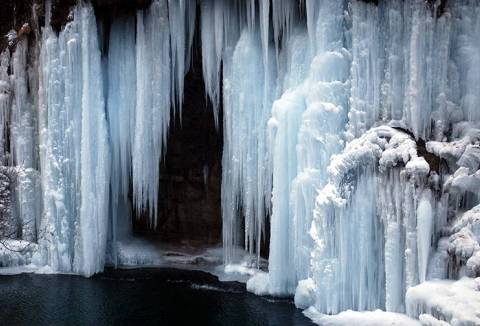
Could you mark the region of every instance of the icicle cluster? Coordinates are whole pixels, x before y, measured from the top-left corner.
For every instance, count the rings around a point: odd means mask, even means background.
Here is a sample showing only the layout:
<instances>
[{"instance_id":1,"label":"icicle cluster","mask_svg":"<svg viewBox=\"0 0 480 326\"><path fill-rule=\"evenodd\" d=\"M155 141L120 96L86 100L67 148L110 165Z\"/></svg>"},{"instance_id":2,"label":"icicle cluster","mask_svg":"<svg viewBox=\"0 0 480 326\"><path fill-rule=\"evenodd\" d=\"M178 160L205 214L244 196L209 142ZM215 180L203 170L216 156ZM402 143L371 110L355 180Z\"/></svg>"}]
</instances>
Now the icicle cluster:
<instances>
[{"instance_id":1,"label":"icicle cluster","mask_svg":"<svg viewBox=\"0 0 480 326\"><path fill-rule=\"evenodd\" d=\"M73 14L74 20L66 25L65 29L57 36L48 25L44 30L40 58L39 117L40 166L42 173L43 205L44 209L40 229L44 253L41 258L55 270L66 272L75 272L87 276L104 269L108 219L108 195L110 175L110 159L100 54L95 18L92 6L82 5L75 8Z\"/></svg>"},{"instance_id":2,"label":"icicle cluster","mask_svg":"<svg viewBox=\"0 0 480 326\"><path fill-rule=\"evenodd\" d=\"M450 240L442 236L454 212L477 205L479 199L469 193L478 191L475 181L477 169L476 132L465 132L473 123L459 121L478 121L469 103L476 102L475 82L464 86L460 76L472 76L467 70L475 71L478 53L474 50L479 44L465 24L477 27L477 6L468 0L445 7L412 1L381 1L378 6L361 2L305 1L307 31L296 26L278 52L293 65L277 78L282 95L274 102L268 128L273 141L269 146L273 168L273 187L269 275L259 274L249 281L248 288L254 292L281 295L296 292L296 302L305 307L312 305L321 313L337 313L346 309L374 309L380 307L390 311L405 311L406 290L433 277L448 277L448 247L451 256L457 243L463 248L464 244L457 240L470 233L463 227L453 228ZM464 255L462 271L475 275L475 250ZM415 142L427 139L428 162L417 153ZM437 174L452 172L457 176L447 182L450 194L439 195L447 179ZM380 124L388 124L404 132L391 129L370 129ZM334 156L344 148L344 141L350 142L340 156ZM297 53L302 56L301 63L295 62ZM302 37L309 37L303 44Z\"/></svg>"}]
</instances>

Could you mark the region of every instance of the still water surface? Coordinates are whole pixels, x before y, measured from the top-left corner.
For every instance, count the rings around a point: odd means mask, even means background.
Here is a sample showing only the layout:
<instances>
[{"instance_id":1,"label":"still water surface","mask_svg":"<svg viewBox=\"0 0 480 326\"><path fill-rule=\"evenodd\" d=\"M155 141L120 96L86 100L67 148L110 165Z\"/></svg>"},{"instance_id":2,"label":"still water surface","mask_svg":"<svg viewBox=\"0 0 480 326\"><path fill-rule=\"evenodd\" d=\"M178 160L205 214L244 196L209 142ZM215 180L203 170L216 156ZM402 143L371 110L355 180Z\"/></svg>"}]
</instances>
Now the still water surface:
<instances>
[{"instance_id":1,"label":"still water surface","mask_svg":"<svg viewBox=\"0 0 480 326\"><path fill-rule=\"evenodd\" d=\"M137 269L135 270L109 270L92 278L87 278L71 275L48 275L26 274L11 276L0 276L0 320L3 325L227 325L292 325L297 326L312 325L308 319L287 300L272 300L271 298L259 297L246 292L244 285L233 282L218 282L216 278L207 273L169 269Z\"/></svg>"}]
</instances>

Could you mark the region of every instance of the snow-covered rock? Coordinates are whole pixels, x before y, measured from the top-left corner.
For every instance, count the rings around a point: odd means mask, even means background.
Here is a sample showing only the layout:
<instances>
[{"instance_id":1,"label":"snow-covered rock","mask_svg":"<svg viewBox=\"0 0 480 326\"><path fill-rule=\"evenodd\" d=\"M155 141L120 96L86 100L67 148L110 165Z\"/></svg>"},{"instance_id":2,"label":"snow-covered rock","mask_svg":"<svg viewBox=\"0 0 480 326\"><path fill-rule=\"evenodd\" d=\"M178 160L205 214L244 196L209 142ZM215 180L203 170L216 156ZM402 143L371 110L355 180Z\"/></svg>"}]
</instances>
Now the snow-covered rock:
<instances>
[{"instance_id":1,"label":"snow-covered rock","mask_svg":"<svg viewBox=\"0 0 480 326\"><path fill-rule=\"evenodd\" d=\"M420 317L423 323L428 320L427 325L445 325L445 322L452 326L471 325L480 325L480 278L465 278L456 281L448 280L436 280L428 281L414 287L410 288L407 292L406 300L407 314L414 318ZM432 321L438 322L436 324Z\"/></svg>"},{"instance_id":2,"label":"snow-covered rock","mask_svg":"<svg viewBox=\"0 0 480 326\"><path fill-rule=\"evenodd\" d=\"M313 308L311 308L304 311L305 315L310 318L319 325L326 326L345 326L349 325L368 326L418 326L423 325L419 321L408 317L402 314L382 311L381 310L369 311L356 311L348 310L335 315L323 315Z\"/></svg>"}]
</instances>

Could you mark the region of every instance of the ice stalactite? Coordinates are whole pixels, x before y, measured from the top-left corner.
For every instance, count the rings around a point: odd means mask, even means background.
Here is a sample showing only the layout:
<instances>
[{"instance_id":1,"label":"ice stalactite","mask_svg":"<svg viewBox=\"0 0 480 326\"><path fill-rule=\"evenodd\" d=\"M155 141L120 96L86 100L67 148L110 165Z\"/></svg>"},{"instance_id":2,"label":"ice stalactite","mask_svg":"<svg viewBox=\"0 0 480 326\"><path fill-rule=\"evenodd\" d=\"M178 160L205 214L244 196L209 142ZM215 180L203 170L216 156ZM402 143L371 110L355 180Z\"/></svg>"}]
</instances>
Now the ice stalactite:
<instances>
[{"instance_id":1,"label":"ice stalactite","mask_svg":"<svg viewBox=\"0 0 480 326\"><path fill-rule=\"evenodd\" d=\"M269 25L270 9L270 1L261 1L259 4L259 16L260 32L262 43L262 47L264 58L264 65L268 65L269 61L269 50L270 44L269 31L270 23ZM267 83L265 87L271 86Z\"/></svg>"},{"instance_id":2,"label":"ice stalactite","mask_svg":"<svg viewBox=\"0 0 480 326\"><path fill-rule=\"evenodd\" d=\"M220 85L221 67L224 43L224 35L225 31L224 26L224 7L229 5L223 1L208 0L200 2L201 14L201 29L202 51L202 67L206 94L213 104L216 126L219 122L218 112L220 103Z\"/></svg>"},{"instance_id":3,"label":"ice stalactite","mask_svg":"<svg viewBox=\"0 0 480 326\"><path fill-rule=\"evenodd\" d=\"M37 259L48 265L54 270L66 272L74 272L88 276L104 269L108 219L108 195L110 175L110 161L104 98L103 92L100 57L95 17L92 6L80 5L73 12L73 19L57 37L48 24L43 31L43 43L41 51L40 76L40 110L39 114L40 144L44 216L42 218L40 232L43 255Z\"/></svg>"},{"instance_id":4,"label":"ice stalactite","mask_svg":"<svg viewBox=\"0 0 480 326\"><path fill-rule=\"evenodd\" d=\"M433 10L425 3L410 1L383 1L377 6L360 2L352 3L352 98L349 116L350 123L348 129L350 138L359 136L379 121L395 121L413 132L415 136L424 139L430 136L433 128L440 128L440 133L444 131L446 116L445 112L448 99L446 72L448 65L448 52L450 41L450 28L451 20L449 14L439 17L435 16L438 10ZM436 118L435 125L431 121L432 116Z\"/></svg>"},{"instance_id":5,"label":"ice stalactite","mask_svg":"<svg viewBox=\"0 0 480 326\"><path fill-rule=\"evenodd\" d=\"M480 105L480 36L480 8L476 1L468 0L466 1L452 2L452 12L454 15L455 23L453 27L452 34L458 37L453 37L451 50L453 54L456 67L455 75L456 88L452 93L460 97L456 102L463 110L464 119L470 121L478 121L480 118L480 112L478 108Z\"/></svg>"},{"instance_id":6,"label":"ice stalactite","mask_svg":"<svg viewBox=\"0 0 480 326\"><path fill-rule=\"evenodd\" d=\"M272 18L273 34L277 56L280 49L280 42L282 41L286 43L292 31L294 22L297 17L299 13L300 2L279 0L272 0Z\"/></svg>"},{"instance_id":7,"label":"ice stalactite","mask_svg":"<svg viewBox=\"0 0 480 326\"><path fill-rule=\"evenodd\" d=\"M137 37L136 50L137 84L135 118L135 130L132 157L132 175L134 199L137 212L148 210L150 218L150 225L155 229L157 221L160 161L165 147L168 129L170 122L171 92L171 77L170 34L167 2L162 0L153 2L150 8L146 12L141 11L137 13ZM148 153L150 159L145 159L145 153Z\"/></svg>"},{"instance_id":8,"label":"ice stalactite","mask_svg":"<svg viewBox=\"0 0 480 326\"><path fill-rule=\"evenodd\" d=\"M259 38L257 31L245 28L236 46L231 59L226 61L224 65L223 93L224 99L224 139L222 189L222 212L224 224L224 246L226 250L225 262L232 263L235 246L241 245L242 236L238 234L240 221L238 216L243 212L245 229L244 246L251 254L256 254L258 263L262 236L265 232L265 221L270 197L267 137L266 125L270 115L270 110L274 97L274 87L265 87L265 80L257 80L258 75L274 81L276 72L273 56L269 61L273 64L265 66Z\"/></svg>"},{"instance_id":9,"label":"ice stalactite","mask_svg":"<svg viewBox=\"0 0 480 326\"><path fill-rule=\"evenodd\" d=\"M136 63L135 40L135 22L134 17L122 17L113 21L110 33L109 42L108 65L108 96L107 105L109 132L112 158L112 166L110 183L111 219L111 230L113 246L112 251L113 260L116 260L116 243L119 233L124 233L130 223L131 215L129 209L131 205L128 197L132 170L132 149L134 141L136 92Z\"/></svg>"},{"instance_id":10,"label":"ice stalactite","mask_svg":"<svg viewBox=\"0 0 480 326\"><path fill-rule=\"evenodd\" d=\"M184 77L189 69L191 48L192 46L196 21L196 0L168 0L168 6L169 20L170 26L171 50L172 70L171 77L173 105L179 104L178 113L181 120L182 113L181 110L183 101L184 85Z\"/></svg>"},{"instance_id":11,"label":"ice stalactite","mask_svg":"<svg viewBox=\"0 0 480 326\"><path fill-rule=\"evenodd\" d=\"M10 64L10 51L7 49L0 54L0 163L3 165L7 164L8 159L7 154L6 141L8 133L7 123L9 120L10 111L11 95L10 83L9 79L8 68Z\"/></svg>"},{"instance_id":12,"label":"ice stalactite","mask_svg":"<svg viewBox=\"0 0 480 326\"><path fill-rule=\"evenodd\" d=\"M205 1L201 3L202 19L207 25L202 25L202 49L205 85L212 102L215 102L213 94L219 94L219 91L209 92L209 86L220 71L213 69L213 61L222 63L219 68L223 73L223 116L224 146L222 164L222 199L223 235L226 264L236 263L234 253L237 246L243 246L250 254L253 261L247 262L258 264L261 245L265 238L265 221L270 209L271 189L271 161L267 126L267 122L271 114L271 106L279 91L277 64L270 35L269 2L259 3L258 11L254 0L244 4L240 2ZM215 44L215 48L209 47L209 40ZM216 29L210 34L209 29ZM210 39L215 33L215 40Z\"/></svg>"},{"instance_id":13,"label":"ice stalactite","mask_svg":"<svg viewBox=\"0 0 480 326\"><path fill-rule=\"evenodd\" d=\"M15 52L13 53L11 66L13 71L12 77L12 82L13 94L11 112L11 121L12 125L10 129L11 133L10 151L12 154L11 165L21 165L27 168L35 167L36 162L35 155L35 117L33 105L30 101L30 97L28 94L28 81L27 56L28 42L26 38L22 38L17 44Z\"/></svg>"},{"instance_id":14,"label":"ice stalactite","mask_svg":"<svg viewBox=\"0 0 480 326\"><path fill-rule=\"evenodd\" d=\"M134 204L137 213L148 212L150 228L156 228L157 222L160 165L164 155L170 121L172 113L180 115L183 101L184 77L190 65L196 12L196 2L155 0L148 9L138 11L136 17L136 27L134 17L121 17L114 19L109 37L108 70L108 99L109 127L113 153L112 188L112 216L115 221L119 212L126 212L120 218L124 220L128 219L128 195L130 178L133 186ZM117 223L113 221L111 225L115 228ZM117 236L114 228L113 237Z\"/></svg>"}]
</instances>

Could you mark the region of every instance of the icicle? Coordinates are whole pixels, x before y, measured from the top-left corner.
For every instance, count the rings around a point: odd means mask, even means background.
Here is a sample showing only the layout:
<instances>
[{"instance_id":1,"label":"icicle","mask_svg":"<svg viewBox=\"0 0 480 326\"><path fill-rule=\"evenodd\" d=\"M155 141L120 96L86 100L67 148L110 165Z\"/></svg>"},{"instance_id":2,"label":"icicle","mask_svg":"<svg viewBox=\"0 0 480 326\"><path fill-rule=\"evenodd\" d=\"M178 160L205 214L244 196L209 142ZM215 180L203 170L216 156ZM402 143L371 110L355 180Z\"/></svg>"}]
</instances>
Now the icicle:
<instances>
[{"instance_id":1,"label":"icicle","mask_svg":"<svg viewBox=\"0 0 480 326\"><path fill-rule=\"evenodd\" d=\"M281 42L285 43L288 41L289 35L291 31L295 16L297 13L297 6L300 4L296 1L282 0L272 0L272 21L274 37L276 52L278 57Z\"/></svg>"},{"instance_id":2,"label":"icicle","mask_svg":"<svg viewBox=\"0 0 480 326\"><path fill-rule=\"evenodd\" d=\"M245 4L246 8L247 22L247 28L251 30L255 27L256 21L256 0L247 0ZM260 4L260 6L263 6L263 4Z\"/></svg>"},{"instance_id":3,"label":"icicle","mask_svg":"<svg viewBox=\"0 0 480 326\"><path fill-rule=\"evenodd\" d=\"M314 0L306 0L306 9L307 27L310 43L310 49L314 51L315 51L316 45L316 33L318 9L316 8L318 3L318 1Z\"/></svg>"},{"instance_id":4,"label":"icicle","mask_svg":"<svg viewBox=\"0 0 480 326\"><path fill-rule=\"evenodd\" d=\"M194 37L196 25L197 13L196 9L197 9L197 0L191 0L186 2L186 8L187 14L186 20L187 26L186 30L187 36L186 38L187 42L187 51L185 61L186 72L190 68L192 59L192 48Z\"/></svg>"},{"instance_id":5,"label":"icicle","mask_svg":"<svg viewBox=\"0 0 480 326\"><path fill-rule=\"evenodd\" d=\"M479 78L480 74L480 35L480 10L477 1L452 2L452 13L455 14L456 23L452 32L453 39L452 54L457 70L458 77L457 84L452 83L459 99L458 103L462 109L465 120L472 121L479 121L480 115L478 108L480 104L480 82Z\"/></svg>"},{"instance_id":6,"label":"icicle","mask_svg":"<svg viewBox=\"0 0 480 326\"><path fill-rule=\"evenodd\" d=\"M171 49L172 72L171 77L173 105L179 104L178 113L181 120L182 114L182 107L184 87L184 79L190 60L191 47L193 40L193 36L195 25L196 1L182 0L168 0L168 6L170 27Z\"/></svg>"},{"instance_id":7,"label":"icicle","mask_svg":"<svg viewBox=\"0 0 480 326\"><path fill-rule=\"evenodd\" d=\"M5 165L8 160L7 153L6 142L8 131L7 124L9 120L10 113L11 97L10 80L9 82L8 68L10 64L10 51L7 49L0 54L0 164Z\"/></svg>"},{"instance_id":8,"label":"icicle","mask_svg":"<svg viewBox=\"0 0 480 326\"><path fill-rule=\"evenodd\" d=\"M11 149L10 151L13 155L11 165L21 165L27 168L35 167L35 157L34 153L35 141L34 137L35 131L34 111L29 99L28 93L27 58L28 40L23 38L17 43L15 52L13 53L12 62L13 75L11 76L13 88L13 98L11 112Z\"/></svg>"},{"instance_id":9,"label":"icicle","mask_svg":"<svg viewBox=\"0 0 480 326\"><path fill-rule=\"evenodd\" d=\"M421 195L419 203L417 209L417 237L418 259L419 281L423 283L426 279L427 273L427 269L431 247L431 242L433 227L434 220L433 219L433 211L431 203L431 194L429 190L425 190Z\"/></svg>"},{"instance_id":10,"label":"icicle","mask_svg":"<svg viewBox=\"0 0 480 326\"><path fill-rule=\"evenodd\" d=\"M170 121L171 93L171 64L170 33L168 17L168 8L166 0L159 0L153 2L150 8L145 12L139 11L137 15L137 43L136 47L137 91L135 122L135 133L132 153L133 189L136 210L139 212L148 209L151 227L156 228L157 220L160 162L164 153Z\"/></svg>"},{"instance_id":11,"label":"icicle","mask_svg":"<svg viewBox=\"0 0 480 326\"><path fill-rule=\"evenodd\" d=\"M427 4L419 2L389 1L376 6L360 2L354 2L352 6L352 53L353 57L352 74L352 95L350 117L349 138L357 137L380 120L387 121L393 120L410 130L419 138L429 137L432 130L432 120L434 120L436 137L440 139L445 129L446 110L449 104L447 96L453 95L447 91L449 86L447 76L450 23L449 15L437 19L433 16ZM380 35L379 39L372 36Z\"/></svg>"},{"instance_id":12,"label":"icicle","mask_svg":"<svg viewBox=\"0 0 480 326\"><path fill-rule=\"evenodd\" d=\"M222 212L224 224L223 236L226 253L225 259L227 263L232 263L234 247L240 245L236 236L238 232L240 213L243 212L245 220L245 249L257 256L258 263L264 226L265 214L267 210L266 204L270 199L270 188L264 188L270 177L267 166L267 124L274 95L272 91L266 93L268 89L275 89L272 85L268 88L256 77L267 75L270 81L275 81L275 71L273 66L264 66L261 48L261 41L256 30L245 28L237 44L232 58L227 60L224 66L224 142L222 178Z\"/></svg>"},{"instance_id":13,"label":"icicle","mask_svg":"<svg viewBox=\"0 0 480 326\"><path fill-rule=\"evenodd\" d=\"M108 112L109 132L112 154L112 169L110 182L112 226L113 256L116 262L117 224L125 225L130 224L128 211L129 201L128 197L130 180L132 173L132 148L134 140L135 116L136 88L135 29L134 17L122 17L113 21L110 33L108 60L108 101L107 106Z\"/></svg>"},{"instance_id":14,"label":"icicle","mask_svg":"<svg viewBox=\"0 0 480 326\"><path fill-rule=\"evenodd\" d=\"M262 44L263 53L264 59L264 65L267 66L269 57L268 50L269 52L269 39L270 5L270 1L264 0L259 2L260 29Z\"/></svg>"},{"instance_id":15,"label":"icicle","mask_svg":"<svg viewBox=\"0 0 480 326\"><path fill-rule=\"evenodd\" d=\"M224 36L224 14L223 10L225 5L223 1L209 0L201 1L201 28L202 50L202 68L206 93L213 104L215 124L218 126L218 113L220 101L220 69L222 60Z\"/></svg>"},{"instance_id":16,"label":"icicle","mask_svg":"<svg viewBox=\"0 0 480 326\"><path fill-rule=\"evenodd\" d=\"M378 8L374 5L357 2L354 2L352 8L352 68L351 106L349 114L349 126L348 130L350 138L358 137L371 127L379 117L380 86L379 83L381 70L378 63L381 62L380 49L380 42L376 42L374 36L379 34L377 21L378 19Z\"/></svg>"}]
</instances>

